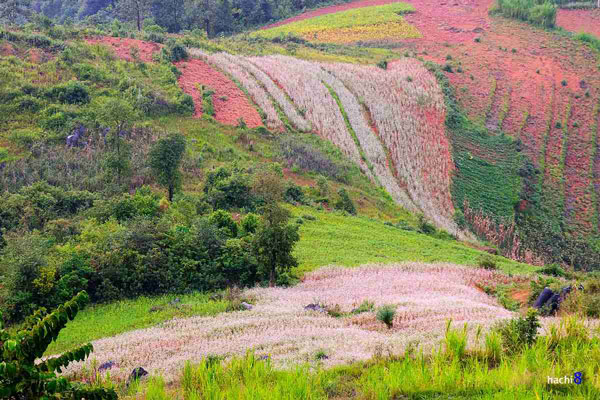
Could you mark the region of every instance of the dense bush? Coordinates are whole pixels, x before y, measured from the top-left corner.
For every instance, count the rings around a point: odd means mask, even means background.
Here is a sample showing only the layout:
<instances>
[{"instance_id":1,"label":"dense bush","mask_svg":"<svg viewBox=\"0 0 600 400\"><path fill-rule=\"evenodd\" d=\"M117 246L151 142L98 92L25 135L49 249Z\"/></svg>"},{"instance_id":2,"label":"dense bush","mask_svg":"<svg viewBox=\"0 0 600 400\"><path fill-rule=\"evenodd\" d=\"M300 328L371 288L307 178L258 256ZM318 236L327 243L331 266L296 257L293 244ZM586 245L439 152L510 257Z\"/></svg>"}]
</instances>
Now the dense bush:
<instances>
[{"instance_id":1,"label":"dense bush","mask_svg":"<svg viewBox=\"0 0 600 400\"><path fill-rule=\"evenodd\" d=\"M343 188L338 191L339 199L335 204L336 209L345 211L355 216L357 212L354 204L350 198L346 190Z\"/></svg>"},{"instance_id":2,"label":"dense bush","mask_svg":"<svg viewBox=\"0 0 600 400\"><path fill-rule=\"evenodd\" d=\"M89 209L97 198L95 194L85 191L65 191L60 188L54 187L45 182L41 181L30 186L22 188L16 193L3 193L0 197L0 249L2 244L2 230L11 230L18 228L25 230L42 229L47 222L54 219L71 216L83 210Z\"/></svg>"},{"instance_id":3,"label":"dense bush","mask_svg":"<svg viewBox=\"0 0 600 400\"><path fill-rule=\"evenodd\" d=\"M500 322L494 328L495 331L499 332L502 338L502 343L505 353L509 354L514 354L518 352L526 346L530 346L536 341L538 328L541 326L538 319L537 311L533 309L529 309L526 316Z\"/></svg>"},{"instance_id":4,"label":"dense bush","mask_svg":"<svg viewBox=\"0 0 600 400\"><path fill-rule=\"evenodd\" d=\"M231 172L227 169L222 167L208 173L206 178L204 190L208 202L212 205L214 209L243 209L254 210L258 200L251 192L249 175L241 171Z\"/></svg>"},{"instance_id":5,"label":"dense bush","mask_svg":"<svg viewBox=\"0 0 600 400\"><path fill-rule=\"evenodd\" d=\"M80 292L70 300L60 306L53 312L48 315L44 309L38 311L30 317L24 327L14 334L3 328L0 321L0 341L3 345L3 350L0 354L0 397L7 399L65 399L82 400L86 399L107 400L117 400L117 394L113 389L96 386L90 386L69 382L66 378L57 375L72 362L84 361L94 349L90 343L58 356L40 361L49 345L55 340L68 321L73 320L78 312L88 301L88 295L84 292Z\"/></svg>"},{"instance_id":6,"label":"dense bush","mask_svg":"<svg viewBox=\"0 0 600 400\"><path fill-rule=\"evenodd\" d=\"M557 7L551 2L547 0L498 0L496 4L497 11L505 17L523 20L542 27L551 28L555 26L556 20Z\"/></svg>"},{"instance_id":7,"label":"dense bush","mask_svg":"<svg viewBox=\"0 0 600 400\"><path fill-rule=\"evenodd\" d=\"M66 83L57 85L46 90L46 97L53 100L66 104L86 104L90 102L90 95L87 87L80 83L75 81L70 81Z\"/></svg>"}]
</instances>

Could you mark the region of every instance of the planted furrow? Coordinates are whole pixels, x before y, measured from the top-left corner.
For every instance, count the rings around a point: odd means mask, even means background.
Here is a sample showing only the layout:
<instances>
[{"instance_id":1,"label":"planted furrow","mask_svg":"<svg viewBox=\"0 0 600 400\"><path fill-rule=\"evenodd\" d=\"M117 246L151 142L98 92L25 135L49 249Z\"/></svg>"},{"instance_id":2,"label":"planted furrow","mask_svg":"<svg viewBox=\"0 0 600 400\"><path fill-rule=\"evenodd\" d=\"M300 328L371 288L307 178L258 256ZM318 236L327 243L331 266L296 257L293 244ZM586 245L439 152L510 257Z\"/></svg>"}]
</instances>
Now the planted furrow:
<instances>
[{"instance_id":1,"label":"planted furrow","mask_svg":"<svg viewBox=\"0 0 600 400\"><path fill-rule=\"evenodd\" d=\"M445 112L442 94L436 81L418 61L410 59L404 59L389 66L387 71L373 66L361 66L346 64L330 64L327 69L343 81L346 86L358 97L363 100L370 112L383 143L389 150L396 166L398 175L407 183L407 190L415 204L435 223L451 232L458 232L452 219L453 207L450 195L450 173L452 165L444 123Z\"/></svg>"},{"instance_id":2,"label":"planted furrow","mask_svg":"<svg viewBox=\"0 0 600 400\"><path fill-rule=\"evenodd\" d=\"M266 125L271 129L283 130L284 126L269 96L264 89L248 71L235 62L236 58L226 53L220 53L207 56L207 61L230 74L245 88L255 104L257 104L264 113L266 117Z\"/></svg>"},{"instance_id":3,"label":"planted furrow","mask_svg":"<svg viewBox=\"0 0 600 400\"><path fill-rule=\"evenodd\" d=\"M495 76L492 81L492 85L490 91L490 95L486 117L486 126L490 132L498 132L502 123L508 111L505 107L509 104L510 94L509 89L506 85L502 76Z\"/></svg>"},{"instance_id":4,"label":"planted furrow","mask_svg":"<svg viewBox=\"0 0 600 400\"><path fill-rule=\"evenodd\" d=\"M276 101L295 128L306 133L311 130L311 124L302 116L300 114L293 103L288 98L286 94L268 75L255 65L253 63L242 57L230 56L231 60L239 65L254 76L258 82L262 85L269 94Z\"/></svg>"},{"instance_id":5,"label":"planted furrow","mask_svg":"<svg viewBox=\"0 0 600 400\"><path fill-rule=\"evenodd\" d=\"M368 163L373 166L374 172L380 183L397 202L413 212L418 210L404 189L400 187L398 183L389 168L387 161L386 153L381 143L370 127L362 111L362 108L354 94L350 92L342 82L330 73L319 67L320 70L319 75L323 80L337 95L350 124L350 131L354 133L359 147L363 151Z\"/></svg>"},{"instance_id":6,"label":"planted furrow","mask_svg":"<svg viewBox=\"0 0 600 400\"><path fill-rule=\"evenodd\" d=\"M595 213L594 220L594 229L597 234L600 230L600 153L599 144L600 134L600 101L599 99L594 108L594 117L592 127L592 155L591 160L592 188L593 205Z\"/></svg>"},{"instance_id":7,"label":"planted furrow","mask_svg":"<svg viewBox=\"0 0 600 400\"><path fill-rule=\"evenodd\" d=\"M555 105L556 112L552 121L546 142L547 142L545 154L545 166L543 178L543 200L550 213L557 221L561 221L563 217L564 203L563 160L563 147L568 133L563 128L564 123L570 112L569 98L557 93Z\"/></svg>"},{"instance_id":8,"label":"planted furrow","mask_svg":"<svg viewBox=\"0 0 600 400\"><path fill-rule=\"evenodd\" d=\"M587 109L583 107L578 107L574 105L571 110L571 121L568 125L568 135L566 139L566 153L564 167L565 202L564 213L565 221L571 226L576 226L579 234L589 233L593 230L595 214L591 185L591 175L583 171L588 171L592 162L594 137L590 126L581 124L577 121L583 121L587 119Z\"/></svg>"},{"instance_id":9,"label":"planted furrow","mask_svg":"<svg viewBox=\"0 0 600 400\"><path fill-rule=\"evenodd\" d=\"M346 127L345 121L336 101L322 82L321 76L323 72L318 65L290 57L280 56L268 56L264 57L252 57L248 59L275 80L279 82L296 105L304 114L307 120L313 124L313 130L336 145L351 159L361 166L365 173L371 174L365 162L361 159L359 151L351 135Z\"/></svg>"}]
</instances>

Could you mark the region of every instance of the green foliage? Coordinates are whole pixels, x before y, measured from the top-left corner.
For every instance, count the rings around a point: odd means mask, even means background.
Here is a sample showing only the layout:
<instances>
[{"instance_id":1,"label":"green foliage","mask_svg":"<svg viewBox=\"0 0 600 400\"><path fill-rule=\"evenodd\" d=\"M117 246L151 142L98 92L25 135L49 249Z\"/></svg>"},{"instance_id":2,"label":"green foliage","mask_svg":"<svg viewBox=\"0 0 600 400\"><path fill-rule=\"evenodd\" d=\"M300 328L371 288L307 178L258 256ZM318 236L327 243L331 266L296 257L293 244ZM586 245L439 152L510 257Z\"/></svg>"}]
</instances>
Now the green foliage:
<instances>
[{"instance_id":1,"label":"green foliage","mask_svg":"<svg viewBox=\"0 0 600 400\"><path fill-rule=\"evenodd\" d=\"M551 2L547 0L498 0L496 4L496 11L508 18L520 19L545 28L553 28L556 23L556 19L557 7Z\"/></svg>"},{"instance_id":2,"label":"green foliage","mask_svg":"<svg viewBox=\"0 0 600 400\"><path fill-rule=\"evenodd\" d=\"M70 81L66 83L57 85L47 89L45 94L47 98L57 101L64 104L86 104L90 102L90 96L89 91L85 85L76 81Z\"/></svg>"},{"instance_id":3,"label":"green foliage","mask_svg":"<svg viewBox=\"0 0 600 400\"><path fill-rule=\"evenodd\" d=\"M182 176L179 170L180 166L186 147L186 141L184 136L178 133L172 133L165 138L159 139L153 146L149 156L150 158L149 163L151 168L156 176L158 182L162 185L168 187L168 200L172 201L174 193L181 185Z\"/></svg>"},{"instance_id":4,"label":"green foliage","mask_svg":"<svg viewBox=\"0 0 600 400\"><path fill-rule=\"evenodd\" d=\"M214 90L206 86L201 86L202 100L202 109L204 114L214 117L215 115L214 105L213 100Z\"/></svg>"},{"instance_id":5,"label":"green foliage","mask_svg":"<svg viewBox=\"0 0 600 400\"><path fill-rule=\"evenodd\" d=\"M514 354L521 351L524 347L533 345L537 339L537 332L539 327L541 326L538 319L538 312L534 309L529 309L525 317L518 317L507 321L503 321L497 324L494 328L501 336L504 350L507 354Z\"/></svg>"},{"instance_id":6,"label":"green foliage","mask_svg":"<svg viewBox=\"0 0 600 400\"><path fill-rule=\"evenodd\" d=\"M478 262L478 266L481 268L489 270L495 270L499 269L494 258L490 255L483 255L479 258Z\"/></svg>"},{"instance_id":7,"label":"green foliage","mask_svg":"<svg viewBox=\"0 0 600 400\"><path fill-rule=\"evenodd\" d=\"M61 399L65 398L80 399L117 399L117 395L113 390L100 387L95 387L69 382L66 378L57 375L71 362L84 361L94 349L90 343L56 357L52 357L40 362L35 362L43 356L47 348L58 336L69 320L73 320L80 309L87 303L89 298L86 292L80 292L69 301L57 308L54 312L47 314L44 310L40 310L30 317L26 326L17 332L12 334L4 329L0 329L0 341L3 345L3 351L0 355L0 396L5 398L50 399Z\"/></svg>"},{"instance_id":8,"label":"green foliage","mask_svg":"<svg viewBox=\"0 0 600 400\"><path fill-rule=\"evenodd\" d=\"M437 231L436 227L430 222L427 219L423 214L419 214L418 217L418 230L419 232L424 234L431 235L435 234Z\"/></svg>"},{"instance_id":9,"label":"green foliage","mask_svg":"<svg viewBox=\"0 0 600 400\"><path fill-rule=\"evenodd\" d=\"M205 182L204 191L206 195L208 203L212 205L214 209L243 209L254 210L257 200L251 192L251 189L248 174L241 171L237 171L233 173L226 168L222 167L215 170L208 172Z\"/></svg>"},{"instance_id":10,"label":"green foliage","mask_svg":"<svg viewBox=\"0 0 600 400\"><path fill-rule=\"evenodd\" d=\"M301 187L297 185L292 182L290 182L284 192L284 197L285 201L292 203L296 203L303 204L304 202L304 193Z\"/></svg>"},{"instance_id":11,"label":"green foliage","mask_svg":"<svg viewBox=\"0 0 600 400\"><path fill-rule=\"evenodd\" d=\"M347 192L343 187L338 191L339 199L335 204L336 209L345 211L352 215L356 215L357 212L354 204L350 198Z\"/></svg>"},{"instance_id":12,"label":"green foliage","mask_svg":"<svg viewBox=\"0 0 600 400\"><path fill-rule=\"evenodd\" d=\"M378 320L386 324L386 325L390 330L393 326L393 320L395 316L396 312L396 307L391 305L384 305L377 310L376 316L377 320Z\"/></svg>"},{"instance_id":13,"label":"green foliage","mask_svg":"<svg viewBox=\"0 0 600 400\"><path fill-rule=\"evenodd\" d=\"M253 213L249 213L240 221L241 235L246 236L255 233L259 226L260 220L259 216Z\"/></svg>"},{"instance_id":14,"label":"green foliage","mask_svg":"<svg viewBox=\"0 0 600 400\"><path fill-rule=\"evenodd\" d=\"M591 34L583 32L580 32L574 36L574 40L575 39L584 43L585 43L597 51L600 51L600 38ZM589 97L589 92L590 91L586 92L586 97Z\"/></svg>"},{"instance_id":15,"label":"green foliage","mask_svg":"<svg viewBox=\"0 0 600 400\"><path fill-rule=\"evenodd\" d=\"M558 264L553 263L555 264L549 264L545 266L541 270L540 268L539 273L556 277L565 277L567 276L567 272Z\"/></svg>"},{"instance_id":16,"label":"green foliage","mask_svg":"<svg viewBox=\"0 0 600 400\"><path fill-rule=\"evenodd\" d=\"M289 272L291 268L298 265L296 258L292 254L293 248L300 238L298 232L298 226L295 224L289 224L290 214L288 210L282 208L275 203L270 203L263 208L263 212L261 224L256 233L253 241L254 253L264 276L268 276L269 284L274 287L278 276Z\"/></svg>"},{"instance_id":17,"label":"green foliage","mask_svg":"<svg viewBox=\"0 0 600 400\"><path fill-rule=\"evenodd\" d=\"M237 237L238 233L238 226L231 216L231 214L223 210L215 210L208 218L211 224L215 225L226 237L233 238Z\"/></svg>"}]
</instances>

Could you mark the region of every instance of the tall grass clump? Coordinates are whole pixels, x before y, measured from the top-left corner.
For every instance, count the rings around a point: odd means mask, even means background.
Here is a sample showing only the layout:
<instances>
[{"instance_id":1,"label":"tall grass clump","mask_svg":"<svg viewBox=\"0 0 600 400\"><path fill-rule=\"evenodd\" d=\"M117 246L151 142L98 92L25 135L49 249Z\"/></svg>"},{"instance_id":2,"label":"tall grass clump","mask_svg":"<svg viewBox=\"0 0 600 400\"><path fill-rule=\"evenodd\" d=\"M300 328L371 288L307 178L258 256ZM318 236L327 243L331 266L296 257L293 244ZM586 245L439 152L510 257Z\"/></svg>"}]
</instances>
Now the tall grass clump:
<instances>
[{"instance_id":1,"label":"tall grass clump","mask_svg":"<svg viewBox=\"0 0 600 400\"><path fill-rule=\"evenodd\" d=\"M498 0L496 4L496 9L495 11L507 18L517 19L532 23L532 24L546 28L551 28L555 27L556 23L557 6L547 0Z\"/></svg>"}]
</instances>

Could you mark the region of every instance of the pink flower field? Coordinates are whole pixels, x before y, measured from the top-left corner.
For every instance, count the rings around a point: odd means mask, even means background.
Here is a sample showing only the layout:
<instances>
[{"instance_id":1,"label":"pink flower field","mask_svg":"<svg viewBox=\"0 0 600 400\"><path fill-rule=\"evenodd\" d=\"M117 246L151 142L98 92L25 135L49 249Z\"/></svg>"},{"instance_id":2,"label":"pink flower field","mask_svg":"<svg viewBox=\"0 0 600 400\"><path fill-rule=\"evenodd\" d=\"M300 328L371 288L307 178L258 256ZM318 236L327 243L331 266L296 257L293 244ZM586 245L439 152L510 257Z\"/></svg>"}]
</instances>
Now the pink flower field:
<instances>
[{"instance_id":1,"label":"pink flower field","mask_svg":"<svg viewBox=\"0 0 600 400\"><path fill-rule=\"evenodd\" d=\"M151 328L134 331L94 342L94 356L100 364L112 360L117 364L111 371L111 376L123 378L135 367L142 366L152 374L163 374L167 381L174 381L187 359L196 362L206 355L234 356L253 350L257 356L269 355L276 365L283 368L313 360L316 351L324 351L328 358L322 362L327 366L368 359L380 352L402 353L409 345L418 345L429 352L443 336L449 318L457 327L467 323L473 331L477 326L488 327L496 321L512 317L513 313L503 308L491 297L475 287L478 282L505 282L510 278L500 273L448 264L403 263L392 265L370 265L354 268L326 267L306 275L302 283L292 288L257 288L246 290L244 295L257 300L252 310L225 313L212 317L199 317L172 320ZM349 312L366 300L373 302L376 308L389 303L397 308L393 328L389 329L377 320L374 312L367 312L352 316L336 318L324 313L303 309L309 303L320 303L329 307L338 306L341 311ZM82 363L70 365L67 373L75 373L82 367Z\"/></svg>"}]
</instances>

